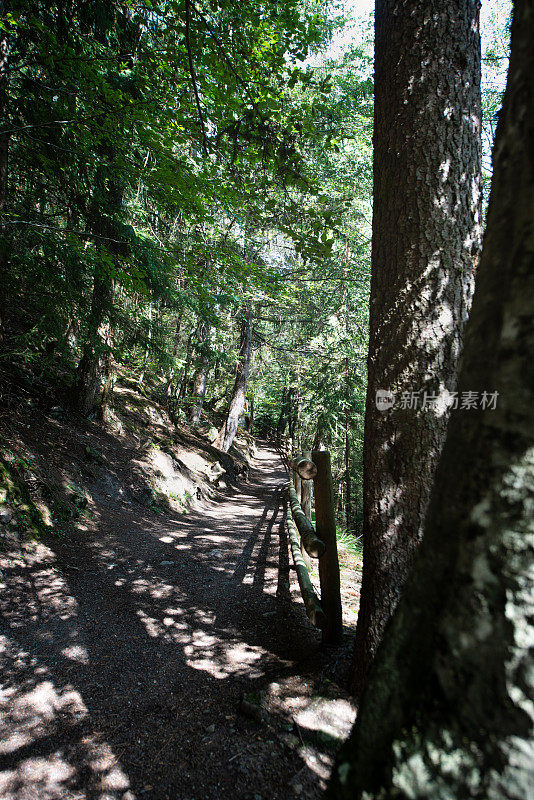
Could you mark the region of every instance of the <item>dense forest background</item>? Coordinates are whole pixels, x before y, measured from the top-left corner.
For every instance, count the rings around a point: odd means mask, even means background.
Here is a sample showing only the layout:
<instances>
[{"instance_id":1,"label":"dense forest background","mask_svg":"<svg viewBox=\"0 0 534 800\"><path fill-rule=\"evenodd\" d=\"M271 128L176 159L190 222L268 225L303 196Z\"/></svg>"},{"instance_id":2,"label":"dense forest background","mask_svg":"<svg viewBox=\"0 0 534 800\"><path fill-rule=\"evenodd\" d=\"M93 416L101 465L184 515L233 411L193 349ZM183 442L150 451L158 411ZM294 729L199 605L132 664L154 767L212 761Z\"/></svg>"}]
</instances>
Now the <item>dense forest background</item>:
<instances>
[{"instance_id":1,"label":"dense forest background","mask_svg":"<svg viewBox=\"0 0 534 800\"><path fill-rule=\"evenodd\" d=\"M373 89L372 20L354 19L324 0L293 0L287 3L156 2L11 3L2 10L0 81L0 211L0 305L1 369L8 365L56 387L63 402L92 417L113 415L113 385L120 376L134 377L144 392L164 403L175 420L205 426L204 409L224 417L235 394L236 368L246 354L246 401L237 410L255 433L289 433L297 450L323 446L332 450L340 526L358 537L362 520L361 486L370 273ZM491 174L490 153L507 64L509 9L491 3L485 18L484 139L484 178L487 185Z\"/></svg>"}]
</instances>

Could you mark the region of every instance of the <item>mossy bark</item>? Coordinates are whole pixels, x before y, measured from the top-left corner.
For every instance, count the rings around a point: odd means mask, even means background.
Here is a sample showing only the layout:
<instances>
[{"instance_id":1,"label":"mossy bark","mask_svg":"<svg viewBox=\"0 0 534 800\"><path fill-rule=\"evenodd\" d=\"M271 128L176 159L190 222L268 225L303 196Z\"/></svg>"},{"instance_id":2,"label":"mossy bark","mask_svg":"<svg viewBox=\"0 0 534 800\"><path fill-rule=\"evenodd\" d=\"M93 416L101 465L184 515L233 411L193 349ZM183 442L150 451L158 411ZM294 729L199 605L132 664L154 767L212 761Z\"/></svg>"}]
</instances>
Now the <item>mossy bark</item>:
<instances>
[{"instance_id":1,"label":"mossy bark","mask_svg":"<svg viewBox=\"0 0 534 800\"><path fill-rule=\"evenodd\" d=\"M532 367L534 359L534 94L531 83L534 72L534 2L518 0L515 7L509 78L494 151L494 173L485 238L471 318L468 323L459 389L480 392L498 392L497 407L453 412L430 503L421 549L400 603L377 654L364 694L355 728L337 760L327 796L344 800L424 798L435 800L530 800L533 796L534 673L531 655L534 643L531 622L534 587L534 386Z\"/></svg>"}]
</instances>

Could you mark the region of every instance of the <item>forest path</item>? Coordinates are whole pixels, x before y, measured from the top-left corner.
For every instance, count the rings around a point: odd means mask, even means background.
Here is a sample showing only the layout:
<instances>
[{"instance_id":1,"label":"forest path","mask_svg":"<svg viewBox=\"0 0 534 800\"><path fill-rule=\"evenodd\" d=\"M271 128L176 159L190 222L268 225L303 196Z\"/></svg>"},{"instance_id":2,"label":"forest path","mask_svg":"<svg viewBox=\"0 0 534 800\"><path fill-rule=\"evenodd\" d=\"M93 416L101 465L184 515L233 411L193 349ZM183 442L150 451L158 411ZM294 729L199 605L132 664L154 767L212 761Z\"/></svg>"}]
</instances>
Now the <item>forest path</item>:
<instances>
[{"instance_id":1,"label":"forest path","mask_svg":"<svg viewBox=\"0 0 534 800\"><path fill-rule=\"evenodd\" d=\"M325 775L332 758L315 751L308 758L270 725L262 725L238 713L240 695L261 687L276 676L273 693L291 692L294 701L308 692L301 665L318 653L319 635L308 623L301 603L291 602L290 569L282 499L286 476L276 452L266 447L260 450L248 482L219 501L187 514L155 517L111 502L101 503L95 519L53 550L40 544L24 549L9 565L1 602L4 613L3 670L8 680L3 702L0 796L6 800L90 799L219 800L251 800L319 796L318 774ZM283 696L278 703L283 719Z\"/></svg>"}]
</instances>

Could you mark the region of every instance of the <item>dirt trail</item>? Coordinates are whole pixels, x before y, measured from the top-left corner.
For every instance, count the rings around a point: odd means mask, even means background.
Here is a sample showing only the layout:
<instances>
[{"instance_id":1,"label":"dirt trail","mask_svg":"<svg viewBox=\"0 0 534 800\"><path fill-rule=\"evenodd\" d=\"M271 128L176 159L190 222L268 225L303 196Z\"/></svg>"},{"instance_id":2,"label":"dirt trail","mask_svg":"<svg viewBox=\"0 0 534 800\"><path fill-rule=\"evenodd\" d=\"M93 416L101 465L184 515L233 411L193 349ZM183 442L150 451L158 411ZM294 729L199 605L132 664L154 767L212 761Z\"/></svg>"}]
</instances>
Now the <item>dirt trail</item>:
<instances>
[{"instance_id":1,"label":"dirt trail","mask_svg":"<svg viewBox=\"0 0 534 800\"><path fill-rule=\"evenodd\" d=\"M18 557L3 561L3 586L1 590L4 691L0 754L0 799L5 800L94 799L249 800L320 796L320 782L332 760L326 747L302 745L302 725L285 738L282 730L299 705L309 705L309 686L302 674L318 652L319 635L309 624L298 599L291 599L290 571L282 497L286 477L276 453L266 447L260 451L248 483L231 492L222 501L186 515L162 516L111 503L100 503L93 523L78 526L72 537L50 549L42 544L21 547ZM270 683L271 723L262 725L238 713L239 696ZM284 721L286 693L292 700Z\"/></svg>"}]
</instances>

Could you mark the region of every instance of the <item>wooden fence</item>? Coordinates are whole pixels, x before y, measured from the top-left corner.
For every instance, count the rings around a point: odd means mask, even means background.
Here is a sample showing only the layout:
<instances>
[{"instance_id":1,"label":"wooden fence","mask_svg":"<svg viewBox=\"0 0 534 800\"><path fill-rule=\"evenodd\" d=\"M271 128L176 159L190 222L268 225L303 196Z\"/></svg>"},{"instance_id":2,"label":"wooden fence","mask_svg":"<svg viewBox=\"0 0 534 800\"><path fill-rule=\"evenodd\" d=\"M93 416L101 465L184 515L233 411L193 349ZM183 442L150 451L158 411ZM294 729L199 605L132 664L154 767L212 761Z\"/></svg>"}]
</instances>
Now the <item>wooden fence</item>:
<instances>
[{"instance_id":1,"label":"wooden fence","mask_svg":"<svg viewBox=\"0 0 534 800\"><path fill-rule=\"evenodd\" d=\"M307 614L312 623L322 630L322 640L324 644L339 644L343 634L339 566L336 535L335 504L332 481L330 453L326 451L315 451L291 458L285 453L290 480L287 495L287 516L289 537L294 564ZM309 573L312 557L319 560L320 600L313 587ZM312 483L315 502L315 529L312 522Z\"/></svg>"}]
</instances>

